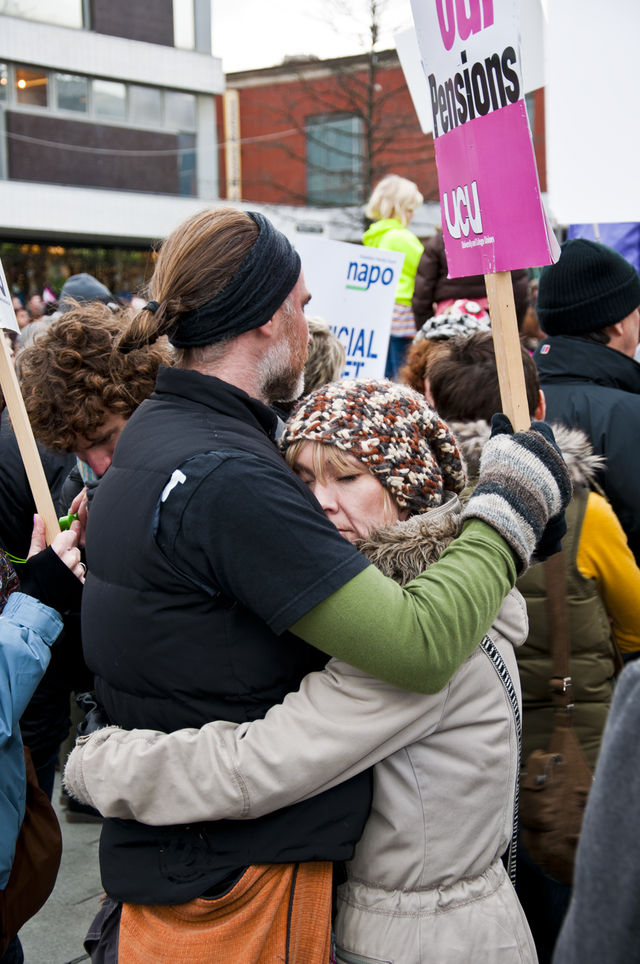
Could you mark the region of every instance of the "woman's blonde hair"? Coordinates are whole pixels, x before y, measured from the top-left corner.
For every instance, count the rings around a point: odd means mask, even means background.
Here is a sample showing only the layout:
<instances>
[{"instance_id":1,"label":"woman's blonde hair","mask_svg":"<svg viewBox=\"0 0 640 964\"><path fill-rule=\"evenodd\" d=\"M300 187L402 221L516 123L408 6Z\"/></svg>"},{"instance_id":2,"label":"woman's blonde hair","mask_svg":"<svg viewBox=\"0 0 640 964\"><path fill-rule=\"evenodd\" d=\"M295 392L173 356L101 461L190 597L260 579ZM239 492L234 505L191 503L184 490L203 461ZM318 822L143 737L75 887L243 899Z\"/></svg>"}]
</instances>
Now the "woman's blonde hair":
<instances>
[{"instance_id":1,"label":"woman's blonde hair","mask_svg":"<svg viewBox=\"0 0 640 964\"><path fill-rule=\"evenodd\" d=\"M323 481L325 477L325 466L328 464L340 472L346 472L353 469L353 457L336 446L319 442L311 441L303 438L293 443L284 451L285 460L294 469L302 449L307 444L312 445L311 464L314 476ZM358 461L362 474L370 470L362 463Z\"/></svg>"},{"instance_id":2,"label":"woman's blonde hair","mask_svg":"<svg viewBox=\"0 0 640 964\"><path fill-rule=\"evenodd\" d=\"M330 466L340 473L351 474L358 472L362 474L368 474L375 478L383 491L383 503L384 511L392 520L399 507L386 487L382 485L376 477L365 464L355 457L333 445L321 442L311 441L303 438L298 441L292 443L284 452L285 459L292 469L296 470L296 466L302 449L307 445L311 445L311 466L314 477L323 483L326 476L326 467Z\"/></svg>"},{"instance_id":3,"label":"woman's blonde hair","mask_svg":"<svg viewBox=\"0 0 640 964\"><path fill-rule=\"evenodd\" d=\"M365 210L366 216L374 220L384 220L395 217L405 225L409 222L409 217L423 202L423 196L414 182L394 174L390 174L381 180L374 189Z\"/></svg>"},{"instance_id":4,"label":"woman's blonde hair","mask_svg":"<svg viewBox=\"0 0 640 964\"><path fill-rule=\"evenodd\" d=\"M344 370L346 358L346 351L343 345L337 337L331 330L327 321L322 318L314 316L308 316L307 320L311 339L304 371L304 387L303 394L307 395L312 391L326 383L339 379Z\"/></svg>"}]
</instances>

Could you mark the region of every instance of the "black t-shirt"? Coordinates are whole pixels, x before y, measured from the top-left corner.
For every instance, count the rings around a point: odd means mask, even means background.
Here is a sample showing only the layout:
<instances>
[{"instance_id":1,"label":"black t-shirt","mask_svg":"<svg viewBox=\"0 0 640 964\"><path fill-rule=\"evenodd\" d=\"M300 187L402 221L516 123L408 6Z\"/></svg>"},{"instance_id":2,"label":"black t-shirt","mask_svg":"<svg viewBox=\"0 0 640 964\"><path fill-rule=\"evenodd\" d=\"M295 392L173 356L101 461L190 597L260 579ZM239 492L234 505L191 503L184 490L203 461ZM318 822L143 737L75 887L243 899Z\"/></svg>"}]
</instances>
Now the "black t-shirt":
<instances>
[{"instance_id":1,"label":"black t-shirt","mask_svg":"<svg viewBox=\"0 0 640 964\"><path fill-rule=\"evenodd\" d=\"M275 634L281 634L301 617L369 565L324 516L322 511L310 511L309 499L315 501L283 461L281 467L252 454L236 451L220 451L197 455L180 466L165 489L157 517L156 538L159 546L172 563L198 583L237 601L263 620Z\"/></svg>"}]
</instances>

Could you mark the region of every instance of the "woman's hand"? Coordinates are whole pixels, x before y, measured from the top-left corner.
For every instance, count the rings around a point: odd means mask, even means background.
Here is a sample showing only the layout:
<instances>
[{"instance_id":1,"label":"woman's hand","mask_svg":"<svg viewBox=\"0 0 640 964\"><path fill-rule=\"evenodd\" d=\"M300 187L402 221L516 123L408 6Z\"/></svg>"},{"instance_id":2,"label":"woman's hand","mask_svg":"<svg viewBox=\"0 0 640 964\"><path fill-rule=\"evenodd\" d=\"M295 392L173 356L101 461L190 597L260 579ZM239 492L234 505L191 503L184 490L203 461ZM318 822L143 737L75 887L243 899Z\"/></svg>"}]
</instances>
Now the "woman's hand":
<instances>
[{"instance_id":1,"label":"woman's hand","mask_svg":"<svg viewBox=\"0 0 640 964\"><path fill-rule=\"evenodd\" d=\"M81 552L78 545L83 525L78 521L74 521L68 530L58 533L52 542L51 547L61 560L81 582L85 582L86 566L81 560ZM30 548L27 559L46 549L45 527L44 522L39 515L34 515L34 524Z\"/></svg>"}]
</instances>

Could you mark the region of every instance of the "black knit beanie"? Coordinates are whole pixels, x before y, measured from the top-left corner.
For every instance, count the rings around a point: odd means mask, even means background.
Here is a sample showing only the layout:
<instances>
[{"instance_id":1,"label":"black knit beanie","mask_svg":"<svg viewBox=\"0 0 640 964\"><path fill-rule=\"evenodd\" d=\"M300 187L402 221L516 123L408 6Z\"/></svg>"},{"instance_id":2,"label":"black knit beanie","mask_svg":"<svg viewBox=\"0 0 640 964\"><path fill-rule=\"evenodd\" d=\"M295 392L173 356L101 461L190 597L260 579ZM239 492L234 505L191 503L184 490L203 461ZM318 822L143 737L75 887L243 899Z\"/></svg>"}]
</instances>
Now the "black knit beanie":
<instances>
[{"instance_id":1,"label":"black knit beanie","mask_svg":"<svg viewBox=\"0 0 640 964\"><path fill-rule=\"evenodd\" d=\"M601 329L621 321L640 306L640 277L636 269L620 254L608 246L585 239L573 239L562 243L560 260L555 264L544 268L540 276L536 311L541 327L547 335L577 335Z\"/></svg>"}]
</instances>

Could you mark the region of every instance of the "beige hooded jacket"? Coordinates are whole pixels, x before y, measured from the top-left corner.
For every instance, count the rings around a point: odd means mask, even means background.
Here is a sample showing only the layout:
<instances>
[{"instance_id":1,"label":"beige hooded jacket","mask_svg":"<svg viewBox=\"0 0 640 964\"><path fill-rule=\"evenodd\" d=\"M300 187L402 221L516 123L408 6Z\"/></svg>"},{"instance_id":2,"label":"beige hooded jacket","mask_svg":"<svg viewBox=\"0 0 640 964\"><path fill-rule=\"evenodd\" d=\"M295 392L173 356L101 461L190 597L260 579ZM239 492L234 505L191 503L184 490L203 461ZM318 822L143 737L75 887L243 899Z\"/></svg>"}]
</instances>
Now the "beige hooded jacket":
<instances>
[{"instance_id":1,"label":"beige hooded jacket","mask_svg":"<svg viewBox=\"0 0 640 964\"><path fill-rule=\"evenodd\" d=\"M348 870L349 880L340 889L336 927L338 964L379 961L409 964L447 964L536 962L535 951L526 920L500 858L511 838L515 784L519 765L515 717L504 686L486 652L478 647L440 694L428 696L401 691L337 660L330 660L325 670L305 677L300 688L258 722L239 724L220 722L167 734L141 730L129 732L110 727L82 740L70 756L64 778L70 793L109 816L163 824L228 818L245 820L314 794L374 765L374 790L371 814ZM460 507L456 497L441 507L374 534L360 549L382 570L403 582L436 558L458 531ZM513 646L523 644L527 634L526 610L520 594L514 589L506 599L490 634L520 694Z\"/></svg>"}]
</instances>

